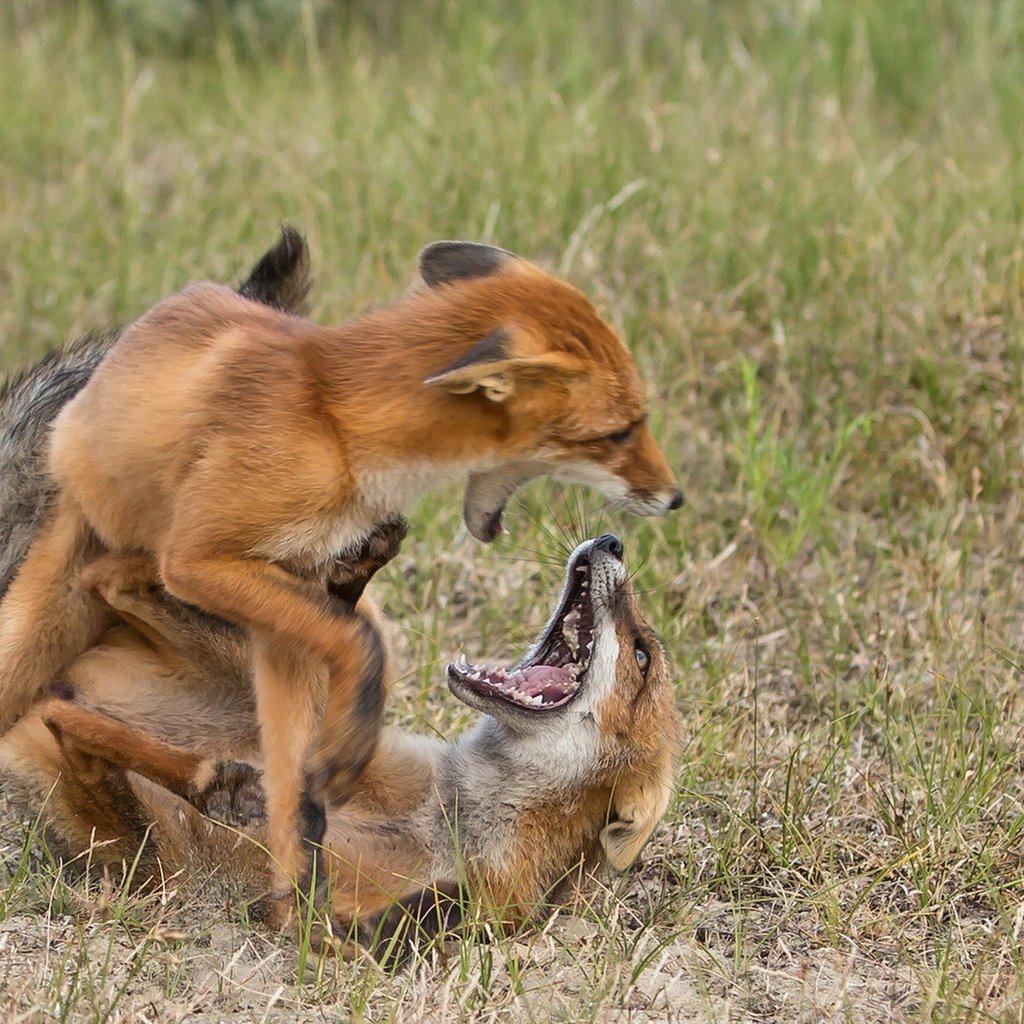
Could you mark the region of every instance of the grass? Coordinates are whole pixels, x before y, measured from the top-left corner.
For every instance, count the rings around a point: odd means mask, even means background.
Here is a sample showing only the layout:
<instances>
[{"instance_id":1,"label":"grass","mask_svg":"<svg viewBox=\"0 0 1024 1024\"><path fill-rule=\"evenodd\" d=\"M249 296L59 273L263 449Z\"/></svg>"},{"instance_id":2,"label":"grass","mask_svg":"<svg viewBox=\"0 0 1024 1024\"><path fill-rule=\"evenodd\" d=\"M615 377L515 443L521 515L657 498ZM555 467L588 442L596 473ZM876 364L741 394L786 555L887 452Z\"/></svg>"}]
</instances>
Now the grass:
<instances>
[{"instance_id":1,"label":"grass","mask_svg":"<svg viewBox=\"0 0 1024 1024\"><path fill-rule=\"evenodd\" d=\"M611 527L623 535L648 607L673 656L688 735L677 801L639 866L573 918L523 940L463 946L450 960L388 979L366 965L311 962L296 984L297 948L246 926L215 887L201 917L174 880L142 902L71 881L11 824L0 891L3 1015L10 1020L535 1020L1020 1021L1024 1015L1022 935L1024 525L1019 482L1024 465L1024 134L1024 5L1017 0L832 0L461 3L222 3L217 15L185 2L15 3L0 15L0 219L4 226L2 364L10 368L81 331L125 321L189 279L236 279L286 220L307 232L315 254L315 317L334 321L403 290L422 244L441 236L492 240L556 268L588 291L629 338L651 390L652 424L682 479L689 503L662 523L622 520L591 495L536 484L511 513L512 538L486 550L458 533L458 495L439 492L417 510L412 535L379 590L398 625L403 674L393 718L447 733L463 720L437 683L439 666L459 649L493 659L514 653L540 622L571 538Z\"/></svg>"}]
</instances>

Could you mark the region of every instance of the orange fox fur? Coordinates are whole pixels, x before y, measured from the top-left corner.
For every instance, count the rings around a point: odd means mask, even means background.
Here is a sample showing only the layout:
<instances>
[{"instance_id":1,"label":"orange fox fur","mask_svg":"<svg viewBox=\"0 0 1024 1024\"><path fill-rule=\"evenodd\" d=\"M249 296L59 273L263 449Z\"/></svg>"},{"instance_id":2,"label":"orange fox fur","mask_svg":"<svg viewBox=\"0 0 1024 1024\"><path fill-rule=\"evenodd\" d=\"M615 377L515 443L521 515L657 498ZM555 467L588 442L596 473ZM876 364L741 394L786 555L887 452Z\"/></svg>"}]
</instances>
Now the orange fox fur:
<instances>
[{"instance_id":1,"label":"orange fox fur","mask_svg":"<svg viewBox=\"0 0 1024 1024\"><path fill-rule=\"evenodd\" d=\"M567 881L578 883L602 864L621 870L633 860L661 817L671 793L679 726L664 653L637 606L614 537L582 544L570 561L564 595L532 658L554 649L575 608L586 616L591 642L582 658L577 689L561 707L529 709L474 680L475 666L449 667L450 686L459 698L484 712L467 734L448 743L386 729L350 803L328 813L324 845L335 933L344 936L353 924L364 943L388 936L405 910L418 928L445 926L458 912L450 897L464 886L500 921L515 926L531 919L543 902ZM0 740L0 770L21 784L71 856L89 848L93 862L131 862L145 841L142 872L191 870L202 862L261 887L270 867L264 851L198 813L213 808L255 840L261 841L259 773L224 758L259 759L243 636L209 620L195 621L190 610L119 575L117 563L109 560L90 569L90 581L132 626L118 625L67 669L62 699L43 699ZM591 590L571 589L583 565Z\"/></svg>"},{"instance_id":2,"label":"orange fox fur","mask_svg":"<svg viewBox=\"0 0 1024 1024\"><path fill-rule=\"evenodd\" d=\"M504 501L521 482L543 473L595 485L640 514L660 514L681 502L673 477L646 426L644 391L626 346L578 291L506 252L465 243L437 243L420 257L426 289L339 327L323 327L251 302L218 285L200 284L158 304L127 329L79 395L64 408L53 429L50 464L61 489L54 516L39 534L0 607L0 726L10 724L65 666L97 639L110 620L107 610L75 583L78 570L100 551L156 558L162 582L173 595L246 630L252 637L254 684L265 768L275 892L280 894L309 867L303 838L315 845L322 827L322 801L345 801L374 749L381 719L383 651L373 623L324 586L324 566L360 546L380 522L393 519L411 499L443 479L468 478L465 520L484 541L498 534ZM327 665L327 699L320 731L310 679Z\"/></svg>"}]
</instances>

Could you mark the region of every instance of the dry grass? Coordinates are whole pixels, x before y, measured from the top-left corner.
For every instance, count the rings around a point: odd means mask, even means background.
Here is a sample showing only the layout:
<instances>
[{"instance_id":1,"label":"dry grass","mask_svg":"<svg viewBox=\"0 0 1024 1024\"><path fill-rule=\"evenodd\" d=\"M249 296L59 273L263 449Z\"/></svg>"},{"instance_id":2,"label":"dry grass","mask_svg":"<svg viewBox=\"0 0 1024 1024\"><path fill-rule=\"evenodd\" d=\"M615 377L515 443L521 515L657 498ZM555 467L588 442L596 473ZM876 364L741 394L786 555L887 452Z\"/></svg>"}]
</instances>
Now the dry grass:
<instances>
[{"instance_id":1,"label":"dry grass","mask_svg":"<svg viewBox=\"0 0 1024 1024\"><path fill-rule=\"evenodd\" d=\"M379 589L398 625L405 677L393 717L420 728L454 730L462 718L437 683L439 666L460 649L492 659L516 653L550 600L569 539L611 525L624 536L650 609L674 657L689 740L671 815L635 871L577 915L523 941L465 944L420 969L387 979L369 965L310 964L296 982L302 950L246 926L221 887L133 900L100 885L70 884L13 825L4 848L8 875L0 891L0 1011L7 1020L112 1020L1017 1021L1024 1019L1024 791L1022 414L1024 4L961 0L587 3L300 5L296 24L254 34L241 0L226 4L206 37L172 0L156 5L171 28L141 24L141 2L109 0L104 9L15 2L0 34L0 205L6 250L0 328L7 366L82 329L122 321L191 277L235 277L287 219L310 233L317 267L316 317L338 318L402 289L422 243L446 235L490 239L548 262L595 295L629 337L652 388L655 429L681 473L689 505L665 523L624 522L588 496L536 486L511 517L512 540L487 551L457 534L457 495L437 494L418 510L411 539Z\"/></svg>"}]
</instances>

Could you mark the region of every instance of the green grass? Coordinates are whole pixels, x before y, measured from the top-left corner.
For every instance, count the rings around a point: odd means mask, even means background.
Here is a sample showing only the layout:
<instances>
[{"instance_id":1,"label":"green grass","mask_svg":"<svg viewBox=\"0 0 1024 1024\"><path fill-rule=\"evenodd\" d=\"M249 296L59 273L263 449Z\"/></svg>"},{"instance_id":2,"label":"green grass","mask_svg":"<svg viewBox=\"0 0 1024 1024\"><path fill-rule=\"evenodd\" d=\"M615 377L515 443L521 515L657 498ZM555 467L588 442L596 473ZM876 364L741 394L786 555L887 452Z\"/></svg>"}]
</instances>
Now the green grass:
<instances>
[{"instance_id":1,"label":"green grass","mask_svg":"<svg viewBox=\"0 0 1024 1024\"><path fill-rule=\"evenodd\" d=\"M1022 939L1024 526L1019 482L1024 471L1024 3L1014 0L539 1L220 4L217 14L183 2L12 3L0 15L0 221L3 225L2 365L10 368L81 331L123 322L197 276L235 280L287 220L309 235L315 259L314 317L334 321L402 292L423 243L448 236L496 241L567 275L626 333L651 389L652 423L683 483L688 505L665 522L624 520L593 496L535 484L510 513L511 538L488 550L458 534L458 494L431 496L379 591L398 624L402 679L392 716L446 732L463 719L437 680L452 654L511 656L540 623L571 538L611 526L624 536L646 603L674 658L687 738L677 801L639 867L570 922L523 941L465 947L448 963L388 980L366 965L320 964L295 985L296 948L243 925L223 902L197 923L173 887L140 903L75 887L12 832L0 897L4 1015L12 1019L99 1021L208 1013L220 1019L312 1019L663 1020L666 999L682 1020L1020 1021L1024 1010Z\"/></svg>"}]
</instances>

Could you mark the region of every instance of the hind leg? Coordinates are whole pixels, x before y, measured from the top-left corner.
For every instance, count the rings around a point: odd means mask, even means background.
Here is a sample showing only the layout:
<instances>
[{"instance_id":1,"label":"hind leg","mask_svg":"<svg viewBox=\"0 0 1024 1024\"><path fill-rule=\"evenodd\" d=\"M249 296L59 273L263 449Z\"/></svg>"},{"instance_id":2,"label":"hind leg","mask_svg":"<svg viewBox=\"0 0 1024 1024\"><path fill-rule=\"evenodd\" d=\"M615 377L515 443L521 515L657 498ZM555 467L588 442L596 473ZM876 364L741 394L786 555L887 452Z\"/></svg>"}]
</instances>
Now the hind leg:
<instances>
[{"instance_id":1,"label":"hind leg","mask_svg":"<svg viewBox=\"0 0 1024 1024\"><path fill-rule=\"evenodd\" d=\"M61 698L47 701L40 707L39 716L56 739L66 765L71 767L74 786L92 786L113 771L123 776L126 771L134 772L158 784L216 819L234 824L247 824L263 819L261 773L248 764L230 761L215 761L187 749L169 744L103 713L78 704L72 687L59 684L54 688ZM121 790L119 782L113 789Z\"/></svg>"},{"instance_id":2,"label":"hind leg","mask_svg":"<svg viewBox=\"0 0 1024 1024\"><path fill-rule=\"evenodd\" d=\"M62 850L73 858L87 851L92 862L110 864L134 861L147 839L147 824L123 770L77 744L73 732L62 728L57 720L49 721L46 710L59 701L47 701L37 705L0 739L0 768L9 787L21 795L30 806L39 807L41 820L56 838Z\"/></svg>"},{"instance_id":3,"label":"hind leg","mask_svg":"<svg viewBox=\"0 0 1024 1024\"><path fill-rule=\"evenodd\" d=\"M237 627L173 598L160 584L157 564L151 556L141 553L116 554L108 553L85 566L79 577L82 587L94 594L112 609L145 640L159 657L170 663L201 666L207 672L219 672L232 677L248 676L250 672L247 638Z\"/></svg>"},{"instance_id":4,"label":"hind leg","mask_svg":"<svg viewBox=\"0 0 1024 1024\"><path fill-rule=\"evenodd\" d=\"M149 860L151 815L140 802L126 773L134 772L167 789L215 819L233 825L249 825L263 820L263 803L260 772L245 763L215 761L161 741L107 715L75 703L77 696L71 685L59 683L53 688L58 697L40 703L0 740L0 770L43 806L43 818L65 848L74 855L88 850L92 861L111 864L134 860L141 849L144 861Z\"/></svg>"}]
</instances>

